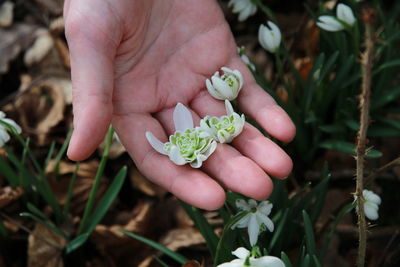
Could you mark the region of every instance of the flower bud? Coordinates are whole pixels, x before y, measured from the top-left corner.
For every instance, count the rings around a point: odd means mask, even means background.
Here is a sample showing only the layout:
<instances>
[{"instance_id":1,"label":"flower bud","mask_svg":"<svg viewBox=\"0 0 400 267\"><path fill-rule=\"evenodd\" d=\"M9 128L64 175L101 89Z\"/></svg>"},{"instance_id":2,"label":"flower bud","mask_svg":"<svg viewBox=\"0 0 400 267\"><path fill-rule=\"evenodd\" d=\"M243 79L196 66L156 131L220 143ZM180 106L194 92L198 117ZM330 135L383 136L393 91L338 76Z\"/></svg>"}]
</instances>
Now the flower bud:
<instances>
[{"instance_id":1,"label":"flower bud","mask_svg":"<svg viewBox=\"0 0 400 267\"><path fill-rule=\"evenodd\" d=\"M263 48L272 53L275 53L279 48L281 41L281 33L279 29L273 22L269 21L267 23L268 27L264 25L260 25L258 34L258 38L260 43Z\"/></svg>"},{"instance_id":2,"label":"flower bud","mask_svg":"<svg viewBox=\"0 0 400 267\"><path fill-rule=\"evenodd\" d=\"M206 86L209 93L215 98L221 100L234 100L238 95L243 85L243 78L241 73L237 70L232 70L226 67L222 67L221 69L224 73L221 77L218 70L211 78L206 80Z\"/></svg>"}]
</instances>

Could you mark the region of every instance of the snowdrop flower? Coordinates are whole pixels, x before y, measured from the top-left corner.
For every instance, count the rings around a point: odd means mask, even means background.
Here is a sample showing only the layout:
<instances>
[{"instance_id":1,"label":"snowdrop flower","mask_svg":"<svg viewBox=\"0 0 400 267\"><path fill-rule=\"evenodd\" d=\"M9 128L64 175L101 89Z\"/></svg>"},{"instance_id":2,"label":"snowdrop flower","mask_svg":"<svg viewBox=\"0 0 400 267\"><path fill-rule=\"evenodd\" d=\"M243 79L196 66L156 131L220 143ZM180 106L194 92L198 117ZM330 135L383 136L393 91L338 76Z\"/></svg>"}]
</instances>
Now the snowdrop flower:
<instances>
[{"instance_id":1,"label":"snowdrop flower","mask_svg":"<svg viewBox=\"0 0 400 267\"><path fill-rule=\"evenodd\" d=\"M270 21L267 22L268 27L262 24L259 28L258 37L260 43L263 48L272 53L275 53L279 48L281 41L281 33L277 25Z\"/></svg>"},{"instance_id":2,"label":"snowdrop flower","mask_svg":"<svg viewBox=\"0 0 400 267\"><path fill-rule=\"evenodd\" d=\"M232 227L233 230L235 227L242 228L248 228L249 239L250 241L250 245L253 246L257 243L259 233L267 228L271 233L274 229L274 225L272 221L268 216L271 212L273 205L268 201L263 201L258 204L255 200L251 199L247 202L243 199L238 199L236 203L237 208L246 211L251 211L241 219L235 224Z\"/></svg>"},{"instance_id":3,"label":"snowdrop flower","mask_svg":"<svg viewBox=\"0 0 400 267\"><path fill-rule=\"evenodd\" d=\"M176 132L169 137L169 142L163 143L159 140L149 131L146 132L146 137L151 146L158 152L165 155L168 155L171 161L178 165L182 165L189 163L194 168L199 168L202 166L202 162L206 160L215 150L218 144L212 139L210 135L198 127L194 128L193 120L190 112L183 104L178 103L174 111L173 116Z\"/></svg>"},{"instance_id":4,"label":"snowdrop flower","mask_svg":"<svg viewBox=\"0 0 400 267\"><path fill-rule=\"evenodd\" d=\"M239 247L239 248L232 252L232 254L238 258L229 262L218 265L217 267L285 267L285 265L282 260L276 257L270 256L263 256L258 258L252 257L251 252L246 249L242 247Z\"/></svg>"},{"instance_id":5,"label":"snowdrop flower","mask_svg":"<svg viewBox=\"0 0 400 267\"><path fill-rule=\"evenodd\" d=\"M10 137L9 133L6 131L9 131L8 126L11 127L19 134L22 132L21 127L14 121L4 117L6 116L4 112L0 111L0 147L3 147L5 143L6 143L9 141ZM7 126L5 124L9 124Z\"/></svg>"},{"instance_id":6,"label":"snowdrop flower","mask_svg":"<svg viewBox=\"0 0 400 267\"><path fill-rule=\"evenodd\" d=\"M215 117L207 116L203 118L200 122L200 127L212 137L216 141L222 143L229 143L237 136L242 132L245 122L245 118L243 114L241 116L235 112L234 112L233 108L231 104L228 100L225 100L225 104L227 115L219 117Z\"/></svg>"},{"instance_id":7,"label":"snowdrop flower","mask_svg":"<svg viewBox=\"0 0 400 267\"><path fill-rule=\"evenodd\" d=\"M230 0L228 4L228 8L229 7L233 6L233 13L239 13L238 21L244 21L249 17L255 14L257 10L257 6L254 4L253 4L251 0Z\"/></svg>"},{"instance_id":8,"label":"snowdrop flower","mask_svg":"<svg viewBox=\"0 0 400 267\"><path fill-rule=\"evenodd\" d=\"M373 192L369 190L363 190L364 204L363 203L364 208L364 212L366 217L371 220L377 220L379 217L378 210L381 203L381 199L378 195ZM356 201L357 197L355 197Z\"/></svg>"},{"instance_id":9,"label":"snowdrop flower","mask_svg":"<svg viewBox=\"0 0 400 267\"><path fill-rule=\"evenodd\" d=\"M332 31L332 32L344 30L346 24L349 28L355 24L356 20L353 13L352 9L348 6L344 4L340 4L337 6L336 13L336 17L332 16L325 15L319 17L319 21L317 23L318 26L323 29L327 31Z\"/></svg>"},{"instance_id":10,"label":"snowdrop flower","mask_svg":"<svg viewBox=\"0 0 400 267\"><path fill-rule=\"evenodd\" d=\"M242 60L247 66L250 70L255 71L256 69L255 65L251 62L247 55L244 54L244 49L243 45L240 49L239 46L237 49L238 53L240 56Z\"/></svg>"},{"instance_id":11,"label":"snowdrop flower","mask_svg":"<svg viewBox=\"0 0 400 267\"><path fill-rule=\"evenodd\" d=\"M221 77L218 70L211 78L206 80L206 86L209 93L215 98L220 100L224 100L226 99L230 100L234 100L238 95L243 85L243 77L239 70L232 70L226 67L222 67L221 69L224 73Z\"/></svg>"}]
</instances>

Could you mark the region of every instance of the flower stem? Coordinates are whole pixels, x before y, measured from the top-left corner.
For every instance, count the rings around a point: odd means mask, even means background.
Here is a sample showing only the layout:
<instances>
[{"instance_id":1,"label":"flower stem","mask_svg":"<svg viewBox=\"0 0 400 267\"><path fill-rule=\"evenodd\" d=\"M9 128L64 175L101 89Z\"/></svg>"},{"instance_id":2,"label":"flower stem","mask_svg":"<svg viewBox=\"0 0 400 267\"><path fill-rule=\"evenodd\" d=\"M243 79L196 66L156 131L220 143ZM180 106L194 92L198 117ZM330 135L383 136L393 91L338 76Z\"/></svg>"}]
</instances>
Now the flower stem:
<instances>
[{"instance_id":1,"label":"flower stem","mask_svg":"<svg viewBox=\"0 0 400 267\"><path fill-rule=\"evenodd\" d=\"M277 22L276 18L273 13L272 10L262 3L262 1L258 0L252 0L252 2L256 5L269 17L271 21L275 23Z\"/></svg>"},{"instance_id":2,"label":"flower stem","mask_svg":"<svg viewBox=\"0 0 400 267\"><path fill-rule=\"evenodd\" d=\"M366 151L366 143L369 120L370 97L373 60L373 54L374 48L372 28L370 21L365 21L365 51L362 56L361 69L362 67L362 91L359 98L360 118L360 129L357 136L356 159L356 190L358 213L358 221L359 243L357 263L357 267L362 267L365 265L366 243L366 221L365 217L363 192L364 168L364 158Z\"/></svg>"}]
</instances>

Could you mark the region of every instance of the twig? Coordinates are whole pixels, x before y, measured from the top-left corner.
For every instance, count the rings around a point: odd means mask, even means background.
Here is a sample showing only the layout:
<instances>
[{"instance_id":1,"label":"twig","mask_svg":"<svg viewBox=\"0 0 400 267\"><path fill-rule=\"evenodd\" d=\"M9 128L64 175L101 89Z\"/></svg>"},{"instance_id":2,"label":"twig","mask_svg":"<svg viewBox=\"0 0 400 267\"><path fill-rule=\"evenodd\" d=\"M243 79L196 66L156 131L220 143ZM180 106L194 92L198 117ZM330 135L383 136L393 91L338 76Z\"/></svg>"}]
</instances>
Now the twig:
<instances>
[{"instance_id":1,"label":"twig","mask_svg":"<svg viewBox=\"0 0 400 267\"><path fill-rule=\"evenodd\" d=\"M365 263L366 245L366 229L367 227L365 218L363 193L364 185L363 187L364 171L364 157L366 152L367 134L369 119L370 96L373 60L373 52L374 48L372 27L370 19L365 19L365 51L362 55L361 61L362 75L362 91L359 98L360 118L360 129L357 136L356 157L356 190L358 213L358 221L359 243L357 263L357 267L364 267Z\"/></svg>"},{"instance_id":2,"label":"twig","mask_svg":"<svg viewBox=\"0 0 400 267\"><path fill-rule=\"evenodd\" d=\"M398 165L400 165L400 157L397 158L383 166L371 172L366 178L366 183L367 185L373 182L374 179L383 172L384 172L387 170L389 170L394 167Z\"/></svg>"}]
</instances>

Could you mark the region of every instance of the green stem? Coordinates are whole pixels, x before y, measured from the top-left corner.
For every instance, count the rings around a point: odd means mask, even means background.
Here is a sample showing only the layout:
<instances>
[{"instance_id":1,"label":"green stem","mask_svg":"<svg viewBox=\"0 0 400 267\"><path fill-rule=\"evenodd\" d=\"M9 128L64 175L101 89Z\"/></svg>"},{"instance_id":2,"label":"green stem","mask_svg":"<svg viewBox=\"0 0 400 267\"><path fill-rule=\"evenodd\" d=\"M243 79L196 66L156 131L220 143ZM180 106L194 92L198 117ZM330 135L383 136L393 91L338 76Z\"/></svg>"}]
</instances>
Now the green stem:
<instances>
[{"instance_id":1,"label":"green stem","mask_svg":"<svg viewBox=\"0 0 400 267\"><path fill-rule=\"evenodd\" d=\"M276 18L273 13L272 10L262 3L262 1L258 0L252 0L252 2L256 5L269 17L271 21L275 23L277 22Z\"/></svg>"},{"instance_id":2,"label":"green stem","mask_svg":"<svg viewBox=\"0 0 400 267\"><path fill-rule=\"evenodd\" d=\"M279 50L274 53L276 61L276 65L278 72L279 77L282 82L283 82L285 89L286 89L289 96L288 101L288 106L291 107L292 105L291 106L293 95L293 91L290 85L286 79L284 75L283 65L280 56L280 50Z\"/></svg>"},{"instance_id":3,"label":"green stem","mask_svg":"<svg viewBox=\"0 0 400 267\"><path fill-rule=\"evenodd\" d=\"M84 212L81 223L80 224L78 232L78 235L82 234L82 232L85 228L89 217L92 210L95 202L95 198L97 194L98 189L100 185L100 181L104 171L106 163L108 159L109 152L112 141L114 131L112 127L113 126L110 126L106 136L106 142L105 146L98 170L97 171L95 178Z\"/></svg>"},{"instance_id":4,"label":"green stem","mask_svg":"<svg viewBox=\"0 0 400 267\"><path fill-rule=\"evenodd\" d=\"M69 184L66 201L64 205L64 209L63 212L65 217L68 217L69 210L72 198L73 189L76 181L77 174L79 170L80 163L78 162L77 161L73 175Z\"/></svg>"}]
</instances>

